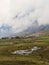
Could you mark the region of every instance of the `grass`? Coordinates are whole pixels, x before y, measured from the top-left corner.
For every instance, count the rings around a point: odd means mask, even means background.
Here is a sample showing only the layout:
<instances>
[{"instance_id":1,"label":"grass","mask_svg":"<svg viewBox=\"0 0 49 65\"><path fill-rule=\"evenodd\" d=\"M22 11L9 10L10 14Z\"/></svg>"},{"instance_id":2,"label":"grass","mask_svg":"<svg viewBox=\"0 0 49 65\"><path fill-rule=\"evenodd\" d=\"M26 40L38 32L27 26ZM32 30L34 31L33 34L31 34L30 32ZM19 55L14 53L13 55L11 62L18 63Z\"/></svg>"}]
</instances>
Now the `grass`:
<instances>
[{"instance_id":1,"label":"grass","mask_svg":"<svg viewBox=\"0 0 49 65\"><path fill-rule=\"evenodd\" d=\"M0 42L0 65L49 65L49 36L42 36L44 37L32 38L27 38L21 39L23 38L19 39L15 39L17 38L13 39L1 39ZM27 55L21 55L15 54L17 55L12 55L11 52L15 50L29 49L35 46L38 46L42 49L32 52L31 54Z\"/></svg>"}]
</instances>

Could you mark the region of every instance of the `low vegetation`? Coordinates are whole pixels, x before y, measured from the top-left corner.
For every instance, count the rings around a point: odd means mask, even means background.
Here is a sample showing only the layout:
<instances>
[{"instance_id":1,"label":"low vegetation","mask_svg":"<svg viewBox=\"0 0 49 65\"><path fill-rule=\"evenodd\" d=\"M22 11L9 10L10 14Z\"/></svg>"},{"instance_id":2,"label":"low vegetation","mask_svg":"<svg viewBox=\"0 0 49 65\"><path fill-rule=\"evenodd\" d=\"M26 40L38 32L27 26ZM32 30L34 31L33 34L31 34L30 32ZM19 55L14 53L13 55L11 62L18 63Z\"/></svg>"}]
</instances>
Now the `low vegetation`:
<instances>
[{"instance_id":1,"label":"low vegetation","mask_svg":"<svg viewBox=\"0 0 49 65\"><path fill-rule=\"evenodd\" d=\"M40 36L42 37L32 38L34 37L26 38L17 38L7 39L9 38L5 39L0 39L0 65L49 65L49 36ZM24 50L29 49L35 46L36 46L40 47L40 49L32 52L31 54L27 55L23 54L25 55L14 54L10 53L16 50Z\"/></svg>"}]
</instances>

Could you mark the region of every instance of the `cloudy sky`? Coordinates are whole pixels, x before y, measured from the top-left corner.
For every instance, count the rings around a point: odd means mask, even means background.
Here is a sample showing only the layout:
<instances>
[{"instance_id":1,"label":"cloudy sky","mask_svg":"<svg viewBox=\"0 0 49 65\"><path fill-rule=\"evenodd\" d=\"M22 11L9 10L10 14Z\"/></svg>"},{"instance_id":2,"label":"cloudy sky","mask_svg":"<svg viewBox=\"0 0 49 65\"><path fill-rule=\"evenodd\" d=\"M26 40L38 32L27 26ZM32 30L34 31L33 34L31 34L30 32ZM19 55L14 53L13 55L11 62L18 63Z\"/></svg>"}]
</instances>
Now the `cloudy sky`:
<instances>
[{"instance_id":1,"label":"cloudy sky","mask_svg":"<svg viewBox=\"0 0 49 65\"><path fill-rule=\"evenodd\" d=\"M17 33L22 31L26 29L30 26L32 26L35 20L37 20L39 24L39 25L44 24L48 24L49 22L49 0L0 0L0 36L4 36L9 35L13 33Z\"/></svg>"}]
</instances>

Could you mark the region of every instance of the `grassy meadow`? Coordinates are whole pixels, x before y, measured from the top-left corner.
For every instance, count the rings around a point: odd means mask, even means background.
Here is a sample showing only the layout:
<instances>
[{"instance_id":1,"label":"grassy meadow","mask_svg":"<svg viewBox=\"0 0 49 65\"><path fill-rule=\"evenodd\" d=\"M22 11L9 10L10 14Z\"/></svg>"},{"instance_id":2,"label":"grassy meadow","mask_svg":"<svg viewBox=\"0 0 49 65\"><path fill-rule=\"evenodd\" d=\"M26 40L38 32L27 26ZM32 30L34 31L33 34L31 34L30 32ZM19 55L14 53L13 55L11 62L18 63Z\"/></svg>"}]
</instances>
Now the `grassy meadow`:
<instances>
[{"instance_id":1,"label":"grassy meadow","mask_svg":"<svg viewBox=\"0 0 49 65\"><path fill-rule=\"evenodd\" d=\"M0 65L49 65L49 36L40 36L42 37L32 38L34 37L30 38L21 38L7 39L0 39ZM40 49L31 53L32 54L26 55L12 54L11 52L15 51L16 50L24 50L29 49L33 47L36 46L40 47Z\"/></svg>"}]
</instances>

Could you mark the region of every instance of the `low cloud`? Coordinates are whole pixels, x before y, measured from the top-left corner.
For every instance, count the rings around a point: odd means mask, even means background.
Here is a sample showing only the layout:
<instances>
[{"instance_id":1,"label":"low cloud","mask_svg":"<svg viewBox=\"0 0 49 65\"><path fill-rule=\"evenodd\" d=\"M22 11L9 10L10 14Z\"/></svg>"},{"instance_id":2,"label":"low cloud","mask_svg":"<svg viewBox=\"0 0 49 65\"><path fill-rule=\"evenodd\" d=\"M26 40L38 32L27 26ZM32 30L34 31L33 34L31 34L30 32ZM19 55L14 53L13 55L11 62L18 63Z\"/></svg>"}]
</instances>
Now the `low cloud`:
<instances>
[{"instance_id":1,"label":"low cloud","mask_svg":"<svg viewBox=\"0 0 49 65\"><path fill-rule=\"evenodd\" d=\"M11 33L11 34L16 33L18 33L25 30L26 29L31 26L33 26L33 23L36 19L38 21L39 25L44 24L49 24L49 0L6 0L8 1L4 0L0 0L0 31L0 36L4 36L3 35L5 36L7 32L7 34L7 35L11 35L9 34ZM1 28L3 25L7 28L3 29L5 28ZM6 26L6 24L9 28L9 31L8 29ZM9 32L10 32L10 33L8 33ZM2 34L1 35L1 33L2 33Z\"/></svg>"}]
</instances>

